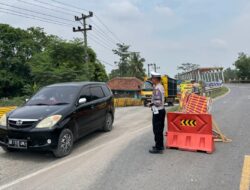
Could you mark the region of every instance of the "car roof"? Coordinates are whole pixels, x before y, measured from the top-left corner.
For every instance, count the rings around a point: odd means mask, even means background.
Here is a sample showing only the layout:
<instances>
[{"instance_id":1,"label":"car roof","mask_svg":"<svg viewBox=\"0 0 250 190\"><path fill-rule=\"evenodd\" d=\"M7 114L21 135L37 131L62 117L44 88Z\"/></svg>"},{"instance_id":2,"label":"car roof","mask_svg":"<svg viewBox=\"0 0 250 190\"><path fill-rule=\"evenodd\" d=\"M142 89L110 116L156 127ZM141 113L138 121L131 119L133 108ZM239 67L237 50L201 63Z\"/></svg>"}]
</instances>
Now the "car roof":
<instances>
[{"instance_id":1,"label":"car roof","mask_svg":"<svg viewBox=\"0 0 250 190\"><path fill-rule=\"evenodd\" d=\"M86 85L103 85L106 83L102 82L91 82L88 81L84 82L74 82L58 83L46 86L49 87L64 86L71 86L82 87Z\"/></svg>"}]
</instances>

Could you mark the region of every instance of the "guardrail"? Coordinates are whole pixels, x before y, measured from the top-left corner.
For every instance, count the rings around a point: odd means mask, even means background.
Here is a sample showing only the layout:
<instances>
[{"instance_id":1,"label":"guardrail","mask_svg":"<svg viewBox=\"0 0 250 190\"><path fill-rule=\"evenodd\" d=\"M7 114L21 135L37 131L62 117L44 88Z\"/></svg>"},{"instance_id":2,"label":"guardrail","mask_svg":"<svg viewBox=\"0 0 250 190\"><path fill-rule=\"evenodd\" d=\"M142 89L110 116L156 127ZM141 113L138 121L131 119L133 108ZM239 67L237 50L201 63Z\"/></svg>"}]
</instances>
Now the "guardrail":
<instances>
[{"instance_id":1,"label":"guardrail","mask_svg":"<svg viewBox=\"0 0 250 190\"><path fill-rule=\"evenodd\" d=\"M7 113L17 108L16 106L7 106L5 107L0 107L0 118L6 113Z\"/></svg>"}]
</instances>

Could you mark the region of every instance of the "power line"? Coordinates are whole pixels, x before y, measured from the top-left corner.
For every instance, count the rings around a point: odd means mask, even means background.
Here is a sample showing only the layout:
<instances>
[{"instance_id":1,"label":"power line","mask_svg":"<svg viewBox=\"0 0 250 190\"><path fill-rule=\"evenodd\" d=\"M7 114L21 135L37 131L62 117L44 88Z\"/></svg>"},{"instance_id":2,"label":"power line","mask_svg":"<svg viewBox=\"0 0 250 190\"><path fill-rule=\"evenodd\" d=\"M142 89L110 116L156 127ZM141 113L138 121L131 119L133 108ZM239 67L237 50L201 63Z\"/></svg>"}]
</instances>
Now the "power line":
<instances>
[{"instance_id":1,"label":"power line","mask_svg":"<svg viewBox=\"0 0 250 190\"><path fill-rule=\"evenodd\" d=\"M96 15L97 20L111 33L111 35L112 33L114 37L121 43L122 43L120 39L116 36L117 35L113 33L106 24L103 23L100 18Z\"/></svg>"},{"instance_id":2,"label":"power line","mask_svg":"<svg viewBox=\"0 0 250 190\"><path fill-rule=\"evenodd\" d=\"M32 0L41 4L44 4L55 7L56 8L62 9L63 8L65 10L70 12L74 14L76 13L80 13L81 15L81 12L75 11L73 11L70 9L58 6L48 3L38 0Z\"/></svg>"},{"instance_id":3,"label":"power line","mask_svg":"<svg viewBox=\"0 0 250 190\"><path fill-rule=\"evenodd\" d=\"M112 32L110 28L96 15L95 15L98 21L105 27L107 31L111 33L115 39L121 43L122 43L121 41L114 32ZM63 3L58 1L59 0L51 0L49 1L55 2L62 5L69 7L71 7L75 9L80 10L88 11L88 10L77 7L67 3ZM34 0L37 1L39 0Z\"/></svg>"},{"instance_id":4,"label":"power line","mask_svg":"<svg viewBox=\"0 0 250 190\"><path fill-rule=\"evenodd\" d=\"M68 23L61 22L54 20L42 17L37 16L32 14L29 14L21 12L16 11L14 12L16 13L20 15L20 14L23 15L29 16L29 18L36 18L41 20L42 18L42 21L48 21L55 24L61 24L67 26L73 26L68 24ZM14 8L21 9L19 10L29 11L30 10L17 7L6 4L0 2L0 4L5 5L3 6L8 6ZM108 47L110 44L109 44L103 40L105 38L100 38L102 37L96 35L96 36L93 37L98 38L98 40L101 40L105 45L106 46ZM6 10L12 12L14 11L14 10L3 8L0 9ZM41 13L36 11L30 11L32 12L37 13ZM47 14L43 14L41 15L46 15L47 17ZM53 17L52 15L49 16Z\"/></svg>"},{"instance_id":5,"label":"power line","mask_svg":"<svg viewBox=\"0 0 250 190\"><path fill-rule=\"evenodd\" d=\"M91 36L89 36L90 39L100 46L102 46L102 47L106 49L104 50L107 50L109 52L113 52L111 51L113 50L108 47L104 45Z\"/></svg>"},{"instance_id":6,"label":"power line","mask_svg":"<svg viewBox=\"0 0 250 190\"><path fill-rule=\"evenodd\" d=\"M74 8L82 11L83 10L88 12L90 10L88 10L74 6L70 4L61 2L56 0L51 0L49 1L55 2L62 5Z\"/></svg>"},{"instance_id":7,"label":"power line","mask_svg":"<svg viewBox=\"0 0 250 190\"><path fill-rule=\"evenodd\" d=\"M22 8L11 5L0 2L0 5L2 5L13 8L25 11L34 13L42 15L49 17L50 17L66 21L70 22L74 22L72 20L66 19L52 15L43 13L36 11L31 10L24 8Z\"/></svg>"},{"instance_id":8,"label":"power line","mask_svg":"<svg viewBox=\"0 0 250 190\"><path fill-rule=\"evenodd\" d=\"M96 38L96 39L100 41L108 47L110 47L110 49L114 49L113 48L112 46L114 46L110 44L105 41L99 36L96 34L92 33L91 35Z\"/></svg>"},{"instance_id":9,"label":"power line","mask_svg":"<svg viewBox=\"0 0 250 190\"><path fill-rule=\"evenodd\" d=\"M109 36L100 26L99 28L99 24L98 26L92 19L89 20L93 22L91 23L99 30L94 30L92 31L96 31L106 39L107 37L110 41L111 42L115 44L117 44L116 40L115 42L114 39Z\"/></svg>"},{"instance_id":10,"label":"power line","mask_svg":"<svg viewBox=\"0 0 250 190\"><path fill-rule=\"evenodd\" d=\"M55 23L67 26L73 26L71 25L70 25L67 23L62 22L46 18L41 17L34 15L21 12L15 11L11 9L3 8L0 7L0 9L10 11L11 13L15 12L13 13L21 14L25 16L27 15L27 16L40 19L44 19L43 20Z\"/></svg>"},{"instance_id":11,"label":"power line","mask_svg":"<svg viewBox=\"0 0 250 190\"><path fill-rule=\"evenodd\" d=\"M91 19L89 19L93 22L92 25L93 25L98 29L93 31L97 31L100 35L103 35L105 39L108 38L109 38L110 41L112 41L112 43L116 44L116 42L96 23ZM65 9L64 7L57 6L50 3L43 2L39 0L32 0L34 1L40 3L38 4L43 4L51 6L57 8L67 10L73 13L74 13L76 12L69 9ZM54 2L55 2L64 6L76 8L75 9L83 10L88 11L85 9L81 9L66 3L64 3L54 0L50 0ZM29 4L34 6L38 6L46 9L53 10L57 11L57 10L46 7L39 5L29 2L29 3L23 0L16 0L27 4ZM67 21L73 22L72 21L67 19ZM62 11L67 14L69 13ZM60 10L59 12L61 12ZM50 16L52 16L51 14Z\"/></svg>"},{"instance_id":12,"label":"power line","mask_svg":"<svg viewBox=\"0 0 250 190\"><path fill-rule=\"evenodd\" d=\"M56 24L57 25L66 27L67 25L60 24L55 22L53 22L46 20L41 19L29 16L27 16L23 14L15 13L7 11L6 12L5 9L0 8L1 9L5 11L1 11L3 13L12 15L19 16L21 17L30 19L35 20L41 21L47 23Z\"/></svg>"},{"instance_id":13,"label":"power line","mask_svg":"<svg viewBox=\"0 0 250 190\"><path fill-rule=\"evenodd\" d=\"M107 62L107 61L102 60L100 59L96 59L99 61L105 64L110 66L114 67L116 66L112 64Z\"/></svg>"},{"instance_id":14,"label":"power line","mask_svg":"<svg viewBox=\"0 0 250 190\"><path fill-rule=\"evenodd\" d=\"M59 12L65 14L70 14L67 12L56 9L51 8L36 4L36 3L27 2L23 0L16 0L18 1L32 6L37 7L38 7L49 10L56 12Z\"/></svg>"}]
</instances>

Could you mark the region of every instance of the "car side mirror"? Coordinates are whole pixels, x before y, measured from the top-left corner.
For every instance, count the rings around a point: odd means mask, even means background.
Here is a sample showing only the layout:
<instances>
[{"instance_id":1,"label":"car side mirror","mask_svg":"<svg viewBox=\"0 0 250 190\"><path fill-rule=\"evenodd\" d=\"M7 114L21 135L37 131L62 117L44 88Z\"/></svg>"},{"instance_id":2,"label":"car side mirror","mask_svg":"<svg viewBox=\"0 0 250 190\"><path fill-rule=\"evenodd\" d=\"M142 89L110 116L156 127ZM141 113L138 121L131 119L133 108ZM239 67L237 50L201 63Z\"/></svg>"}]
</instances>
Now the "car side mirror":
<instances>
[{"instance_id":1,"label":"car side mirror","mask_svg":"<svg viewBox=\"0 0 250 190\"><path fill-rule=\"evenodd\" d=\"M87 99L85 98L80 98L78 102L79 104L83 104L87 102Z\"/></svg>"}]
</instances>

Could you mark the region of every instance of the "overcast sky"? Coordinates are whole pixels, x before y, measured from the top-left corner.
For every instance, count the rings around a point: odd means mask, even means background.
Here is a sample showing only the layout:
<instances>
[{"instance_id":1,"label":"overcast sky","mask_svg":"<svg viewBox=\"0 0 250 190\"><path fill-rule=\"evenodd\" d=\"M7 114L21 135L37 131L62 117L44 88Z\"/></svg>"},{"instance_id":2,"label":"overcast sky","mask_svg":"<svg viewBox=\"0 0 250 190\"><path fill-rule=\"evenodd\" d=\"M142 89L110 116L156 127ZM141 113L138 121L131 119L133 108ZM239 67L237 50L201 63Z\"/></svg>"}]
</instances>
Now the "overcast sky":
<instances>
[{"instance_id":1,"label":"overcast sky","mask_svg":"<svg viewBox=\"0 0 250 190\"><path fill-rule=\"evenodd\" d=\"M131 45L131 51L138 51L146 60L145 69L147 63L156 63L160 68L159 72L173 76L177 73L176 69L177 65L185 62L189 62L201 65L202 67L209 66L220 66L227 67L231 66L237 57L239 52L250 53L250 0L142 0L57 0L61 2L70 4L83 9L83 11L69 7L55 11L56 7L51 7L51 11L40 6L49 7L48 4L41 4L34 0L0 0L0 8L14 10L17 12L25 12L15 8L6 6L1 3L54 15L60 18L74 20L73 15L79 12L87 13L85 10L92 10L108 27L122 42ZM93 24L93 31L88 32L92 39L89 39L89 44L97 53L98 58L112 64L119 59L111 53L111 48L115 48L115 44L116 40L95 17L88 23ZM7 10L0 9L0 22L9 24L16 27L26 28L32 26L36 26L43 27L47 33L57 35L65 39L72 39L76 37L82 37L81 33L73 33L71 26L60 26L4 13L2 12ZM38 0L56 6L62 6L50 0ZM104 34L98 27L111 36L103 39ZM103 45L105 48L93 41L93 38ZM110 71L113 67L106 65L107 70ZM34 3L31 5L23 2ZM33 15L35 14L26 12L28 14ZM114 38L111 43L110 38ZM77 22L74 26L78 26ZM39 6L32 6L36 4ZM55 18L45 17L51 19Z\"/></svg>"}]
</instances>

